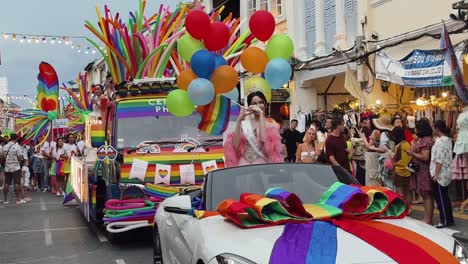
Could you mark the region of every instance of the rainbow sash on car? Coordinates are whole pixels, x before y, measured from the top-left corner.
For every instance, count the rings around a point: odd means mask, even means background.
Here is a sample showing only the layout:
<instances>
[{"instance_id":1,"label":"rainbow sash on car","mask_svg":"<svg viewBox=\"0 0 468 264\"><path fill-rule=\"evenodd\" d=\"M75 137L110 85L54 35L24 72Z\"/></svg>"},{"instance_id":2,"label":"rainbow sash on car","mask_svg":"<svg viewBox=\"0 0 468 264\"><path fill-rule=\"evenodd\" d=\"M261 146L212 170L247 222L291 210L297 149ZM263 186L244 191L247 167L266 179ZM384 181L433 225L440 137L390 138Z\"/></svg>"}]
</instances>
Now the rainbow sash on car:
<instances>
[{"instance_id":1,"label":"rainbow sash on car","mask_svg":"<svg viewBox=\"0 0 468 264\"><path fill-rule=\"evenodd\" d=\"M399 263L413 263L417 261L421 263L458 263L456 259L451 253L432 241L412 231L387 223L368 220L375 219L386 219L403 218L409 214L409 205L400 195L388 189L380 187L347 185L340 183L335 183L322 196L319 202L315 204L303 204L297 195L278 188L270 189L263 195L245 193L241 195L239 201L228 199L218 205L217 212L236 225L242 228L255 228L286 224L282 234L275 243L270 259L270 264L289 263L335 263L337 251L337 227L360 238L384 253ZM205 213L196 215L201 218L209 216Z\"/></svg>"}]
</instances>

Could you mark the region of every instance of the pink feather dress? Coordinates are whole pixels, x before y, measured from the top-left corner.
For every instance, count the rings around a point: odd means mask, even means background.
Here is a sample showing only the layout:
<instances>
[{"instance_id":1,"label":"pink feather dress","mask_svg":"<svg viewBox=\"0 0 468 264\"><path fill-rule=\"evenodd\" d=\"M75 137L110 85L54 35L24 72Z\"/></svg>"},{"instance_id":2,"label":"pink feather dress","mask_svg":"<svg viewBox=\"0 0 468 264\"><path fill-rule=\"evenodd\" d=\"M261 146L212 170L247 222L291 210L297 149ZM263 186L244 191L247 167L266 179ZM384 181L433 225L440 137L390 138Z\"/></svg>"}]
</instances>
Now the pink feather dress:
<instances>
[{"instance_id":1,"label":"pink feather dress","mask_svg":"<svg viewBox=\"0 0 468 264\"><path fill-rule=\"evenodd\" d=\"M282 146L281 141L281 136L279 132L279 127L277 123L270 119L267 119L265 123L266 127L266 139L264 143L260 143L257 136L258 144L263 154L264 154L265 158L258 156L249 144L244 134L241 134L241 138L239 146L235 148L233 143L234 131L227 136L224 146L225 164L226 167L234 167L254 164L273 163L282 162L283 160L281 153Z\"/></svg>"}]
</instances>

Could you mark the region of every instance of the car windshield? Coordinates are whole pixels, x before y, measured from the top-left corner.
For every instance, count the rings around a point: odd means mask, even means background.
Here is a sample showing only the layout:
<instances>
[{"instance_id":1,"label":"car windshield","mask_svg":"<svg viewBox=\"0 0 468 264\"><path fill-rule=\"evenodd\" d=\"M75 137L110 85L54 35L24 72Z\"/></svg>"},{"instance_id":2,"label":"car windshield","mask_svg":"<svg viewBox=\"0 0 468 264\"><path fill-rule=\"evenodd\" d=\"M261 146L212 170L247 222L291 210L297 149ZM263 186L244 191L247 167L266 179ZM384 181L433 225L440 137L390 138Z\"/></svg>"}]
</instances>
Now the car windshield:
<instances>
[{"instance_id":1,"label":"car windshield","mask_svg":"<svg viewBox=\"0 0 468 264\"><path fill-rule=\"evenodd\" d=\"M116 108L116 121L114 122L116 134L116 144L118 149L138 147L139 144L146 141L159 142L174 142L174 144L183 139L195 139L199 142L203 143L206 138L214 138L199 130L198 125L200 121L200 116L195 111L192 115L185 117L178 117L171 114L166 107L164 98L154 98L150 99L138 98L133 98L119 101ZM231 114L231 120L237 117Z\"/></svg>"},{"instance_id":2,"label":"car windshield","mask_svg":"<svg viewBox=\"0 0 468 264\"><path fill-rule=\"evenodd\" d=\"M314 203L319 201L321 195L334 183L338 181L347 184L353 183L358 184L358 182L341 167L325 165L288 163L282 163L280 164L265 164L239 167L220 170L215 171L209 174L207 180L205 204L207 210L216 210L217 205L222 201L226 199L234 199L238 200L242 193L251 193L262 194L271 187L279 187L291 192L296 193L304 203Z\"/></svg>"}]
</instances>

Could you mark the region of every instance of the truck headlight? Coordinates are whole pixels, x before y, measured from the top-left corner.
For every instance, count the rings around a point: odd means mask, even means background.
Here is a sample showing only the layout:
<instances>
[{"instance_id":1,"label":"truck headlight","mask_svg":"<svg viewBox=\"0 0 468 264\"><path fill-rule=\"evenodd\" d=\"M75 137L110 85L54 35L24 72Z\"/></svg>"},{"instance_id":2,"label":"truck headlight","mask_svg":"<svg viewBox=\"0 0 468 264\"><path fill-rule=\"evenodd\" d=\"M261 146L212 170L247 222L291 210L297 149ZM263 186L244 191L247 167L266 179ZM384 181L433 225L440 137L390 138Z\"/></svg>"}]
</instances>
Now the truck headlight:
<instances>
[{"instance_id":1,"label":"truck headlight","mask_svg":"<svg viewBox=\"0 0 468 264\"><path fill-rule=\"evenodd\" d=\"M216 256L211 262L210 260L210 264L252 264L256 264L256 263L249 260L240 256L232 254L227 253Z\"/></svg>"},{"instance_id":2,"label":"truck headlight","mask_svg":"<svg viewBox=\"0 0 468 264\"><path fill-rule=\"evenodd\" d=\"M455 240L453 252L453 254L460 262L461 263L468 264L468 251L456 240Z\"/></svg>"}]
</instances>

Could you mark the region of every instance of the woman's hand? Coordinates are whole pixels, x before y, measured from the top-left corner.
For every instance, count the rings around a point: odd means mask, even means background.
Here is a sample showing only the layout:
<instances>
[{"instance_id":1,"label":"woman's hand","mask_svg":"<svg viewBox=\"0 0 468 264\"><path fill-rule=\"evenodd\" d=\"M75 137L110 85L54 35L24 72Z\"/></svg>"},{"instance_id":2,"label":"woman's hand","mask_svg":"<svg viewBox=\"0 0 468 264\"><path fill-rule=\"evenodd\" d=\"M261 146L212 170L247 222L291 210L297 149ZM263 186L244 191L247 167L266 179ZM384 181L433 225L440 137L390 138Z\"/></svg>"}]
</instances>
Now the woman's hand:
<instances>
[{"instance_id":1,"label":"woman's hand","mask_svg":"<svg viewBox=\"0 0 468 264\"><path fill-rule=\"evenodd\" d=\"M415 153L414 152L410 150L406 150L406 153L410 156L414 156Z\"/></svg>"},{"instance_id":2,"label":"woman's hand","mask_svg":"<svg viewBox=\"0 0 468 264\"><path fill-rule=\"evenodd\" d=\"M238 118L239 121L243 121L244 120L246 116L250 115L253 112L247 107L243 107L240 112L240 114Z\"/></svg>"},{"instance_id":3,"label":"woman's hand","mask_svg":"<svg viewBox=\"0 0 468 264\"><path fill-rule=\"evenodd\" d=\"M264 113L263 112L257 105L251 105L252 106L249 106L250 111L251 109L251 113L255 113L255 114L260 116Z\"/></svg>"}]
</instances>

